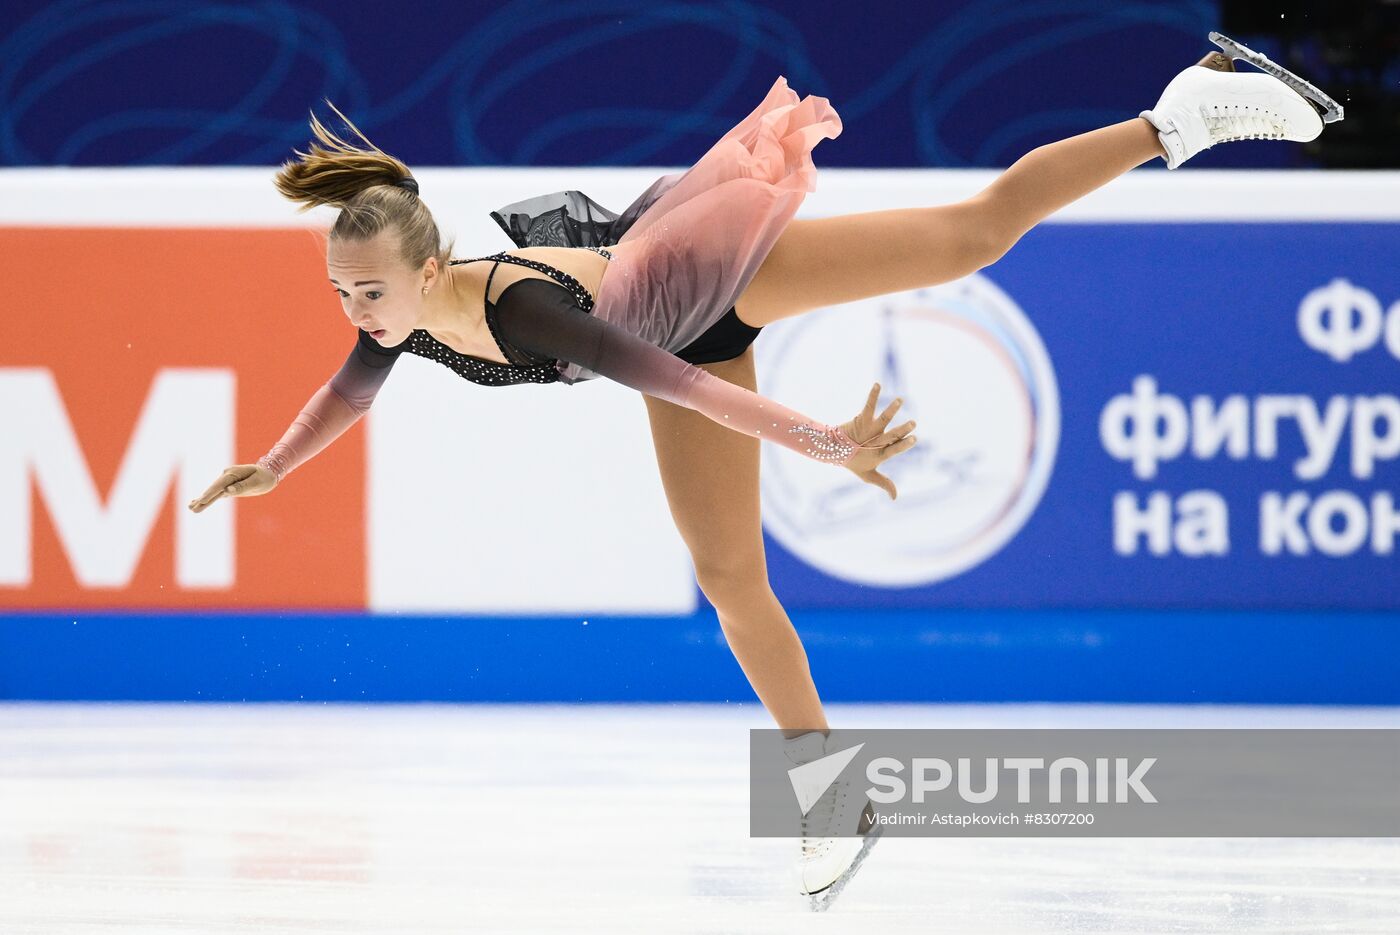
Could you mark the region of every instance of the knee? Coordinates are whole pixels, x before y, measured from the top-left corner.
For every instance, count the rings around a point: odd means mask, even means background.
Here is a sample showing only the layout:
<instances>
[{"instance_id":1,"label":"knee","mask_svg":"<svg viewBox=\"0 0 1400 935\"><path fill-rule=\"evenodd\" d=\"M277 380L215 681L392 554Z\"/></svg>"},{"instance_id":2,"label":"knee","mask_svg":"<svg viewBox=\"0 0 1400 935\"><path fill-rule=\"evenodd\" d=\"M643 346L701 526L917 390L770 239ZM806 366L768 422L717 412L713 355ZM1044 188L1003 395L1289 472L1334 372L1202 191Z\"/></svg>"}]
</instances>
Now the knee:
<instances>
[{"instance_id":1,"label":"knee","mask_svg":"<svg viewBox=\"0 0 1400 935\"><path fill-rule=\"evenodd\" d=\"M757 559L745 561L739 560L695 561L695 571L698 585L709 601L718 608L734 605L742 605L771 594L765 563L760 555Z\"/></svg>"},{"instance_id":2,"label":"knee","mask_svg":"<svg viewBox=\"0 0 1400 935\"><path fill-rule=\"evenodd\" d=\"M978 240L977 247L977 268L981 269L992 265L1004 256L1019 239L1019 235L1014 235L998 230L986 230Z\"/></svg>"},{"instance_id":3,"label":"knee","mask_svg":"<svg viewBox=\"0 0 1400 935\"><path fill-rule=\"evenodd\" d=\"M992 265L1004 256L1020 238L1023 232L1007 218L1007 212L1000 211L993 196L983 194L968 200L969 214L964 230L969 265L976 270Z\"/></svg>"}]
</instances>

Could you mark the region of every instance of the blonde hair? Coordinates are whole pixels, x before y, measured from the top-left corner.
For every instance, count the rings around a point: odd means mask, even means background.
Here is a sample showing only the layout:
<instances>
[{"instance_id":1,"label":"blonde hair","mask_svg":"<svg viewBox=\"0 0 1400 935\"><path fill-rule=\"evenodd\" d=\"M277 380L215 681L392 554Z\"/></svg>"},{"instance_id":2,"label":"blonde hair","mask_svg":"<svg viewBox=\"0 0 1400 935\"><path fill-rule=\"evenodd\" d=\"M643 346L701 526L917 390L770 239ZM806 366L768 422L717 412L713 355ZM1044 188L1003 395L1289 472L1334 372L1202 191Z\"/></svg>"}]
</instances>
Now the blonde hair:
<instances>
[{"instance_id":1,"label":"blonde hair","mask_svg":"<svg viewBox=\"0 0 1400 935\"><path fill-rule=\"evenodd\" d=\"M440 274L444 274L454 245L441 246L438 227L428 207L418 195L394 184L412 176L406 164L378 148L326 98L325 102L366 146L359 148L329 130L311 112L310 127L320 145L313 141L306 152L293 151L302 158L285 162L273 178L274 185L284 197L301 204L298 214L324 204L341 208L329 234L330 239L369 240L387 228L394 228L399 234L399 257L412 268L420 269L429 257L438 257Z\"/></svg>"}]
</instances>

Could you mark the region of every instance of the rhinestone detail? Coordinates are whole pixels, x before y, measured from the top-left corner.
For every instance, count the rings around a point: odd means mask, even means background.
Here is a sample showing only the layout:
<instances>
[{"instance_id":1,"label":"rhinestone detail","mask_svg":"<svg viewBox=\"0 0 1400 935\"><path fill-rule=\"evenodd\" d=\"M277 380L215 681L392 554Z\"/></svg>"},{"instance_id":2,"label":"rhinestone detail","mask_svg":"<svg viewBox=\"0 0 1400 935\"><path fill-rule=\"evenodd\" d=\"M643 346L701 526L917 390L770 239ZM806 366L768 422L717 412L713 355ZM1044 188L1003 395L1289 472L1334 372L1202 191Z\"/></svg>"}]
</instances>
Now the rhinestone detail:
<instances>
[{"instance_id":1,"label":"rhinestone detail","mask_svg":"<svg viewBox=\"0 0 1400 935\"><path fill-rule=\"evenodd\" d=\"M527 364L508 364L458 352L435 339L425 330L417 329L411 332L405 351L442 364L472 383L492 386L559 382L558 361ZM592 312L594 297L575 278L551 265L502 252L488 257L449 260L449 266L480 261L508 262L528 267L545 274L571 291L577 304L585 311ZM486 322L494 340L508 358L512 356L502 344L491 326L491 316L487 313ZM589 246L580 248L596 252L611 261L614 256L603 247Z\"/></svg>"},{"instance_id":2,"label":"rhinestone detail","mask_svg":"<svg viewBox=\"0 0 1400 935\"><path fill-rule=\"evenodd\" d=\"M860 446L839 427L818 427L805 422L788 429L789 434L807 435L808 451L813 459L842 463L846 462Z\"/></svg>"}]
</instances>

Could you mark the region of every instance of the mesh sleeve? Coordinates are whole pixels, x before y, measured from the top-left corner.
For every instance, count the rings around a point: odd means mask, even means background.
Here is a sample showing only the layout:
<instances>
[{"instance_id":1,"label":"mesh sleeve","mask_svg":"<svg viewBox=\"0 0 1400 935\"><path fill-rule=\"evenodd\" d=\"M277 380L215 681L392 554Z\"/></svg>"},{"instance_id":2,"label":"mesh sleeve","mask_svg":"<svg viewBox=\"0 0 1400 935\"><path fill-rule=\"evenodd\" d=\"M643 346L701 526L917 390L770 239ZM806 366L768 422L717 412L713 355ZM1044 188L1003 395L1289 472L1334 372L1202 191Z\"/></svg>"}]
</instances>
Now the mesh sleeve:
<instances>
[{"instance_id":1,"label":"mesh sleeve","mask_svg":"<svg viewBox=\"0 0 1400 935\"><path fill-rule=\"evenodd\" d=\"M497 304L496 329L508 341L530 352L577 364L633 389L700 412L725 427L776 443L813 459L845 465L860 446L839 427L821 423L747 389L725 381L614 324L599 319L577 306L567 288L543 280L525 279L510 285Z\"/></svg>"},{"instance_id":2,"label":"mesh sleeve","mask_svg":"<svg viewBox=\"0 0 1400 935\"><path fill-rule=\"evenodd\" d=\"M367 343L374 340L361 332L356 345L338 371L314 393L278 442L256 462L271 471L279 482L295 468L323 450L367 412L398 356L399 348L387 350Z\"/></svg>"}]
</instances>

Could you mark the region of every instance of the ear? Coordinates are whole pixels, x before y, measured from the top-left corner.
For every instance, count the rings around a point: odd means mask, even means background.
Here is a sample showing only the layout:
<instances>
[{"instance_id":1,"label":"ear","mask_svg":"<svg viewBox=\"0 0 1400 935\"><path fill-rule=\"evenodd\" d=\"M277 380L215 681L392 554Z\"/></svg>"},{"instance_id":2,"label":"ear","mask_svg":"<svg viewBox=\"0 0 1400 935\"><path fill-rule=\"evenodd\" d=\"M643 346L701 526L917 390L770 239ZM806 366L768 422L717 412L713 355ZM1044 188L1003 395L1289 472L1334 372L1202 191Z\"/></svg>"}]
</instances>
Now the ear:
<instances>
[{"instance_id":1,"label":"ear","mask_svg":"<svg viewBox=\"0 0 1400 935\"><path fill-rule=\"evenodd\" d=\"M432 255L425 262L421 271L422 277L422 289L426 292L435 282L442 270L437 257Z\"/></svg>"}]
</instances>

